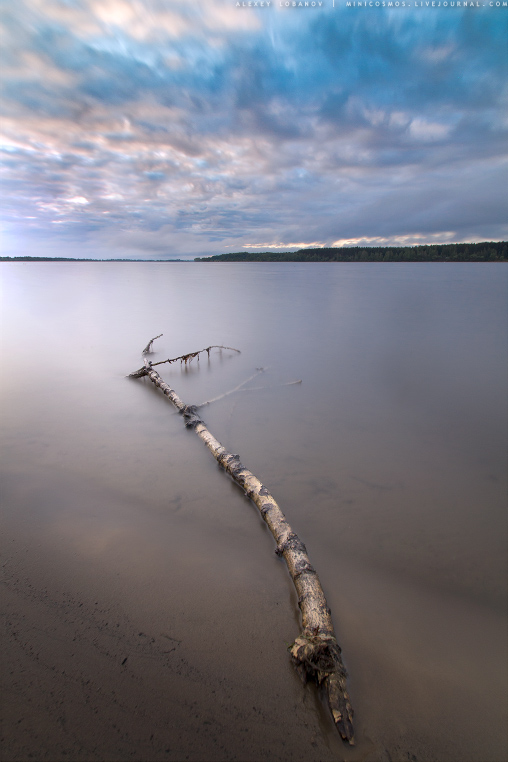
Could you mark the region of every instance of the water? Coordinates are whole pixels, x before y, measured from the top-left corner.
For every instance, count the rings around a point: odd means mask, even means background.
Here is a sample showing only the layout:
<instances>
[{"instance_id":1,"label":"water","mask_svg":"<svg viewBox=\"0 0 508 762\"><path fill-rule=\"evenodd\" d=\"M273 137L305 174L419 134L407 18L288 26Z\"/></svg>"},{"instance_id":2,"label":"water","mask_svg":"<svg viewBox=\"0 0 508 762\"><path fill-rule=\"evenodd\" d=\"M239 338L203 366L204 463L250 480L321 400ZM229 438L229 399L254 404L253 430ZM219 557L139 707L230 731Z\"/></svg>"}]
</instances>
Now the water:
<instances>
[{"instance_id":1,"label":"water","mask_svg":"<svg viewBox=\"0 0 508 762\"><path fill-rule=\"evenodd\" d=\"M508 268L503 264L375 264L7 263L2 265L2 454L7 662L3 759L80 759L347 760L495 761L506 757L506 622L507 302ZM247 386L265 388L230 395L206 408L203 415L212 433L267 485L306 544L328 598L349 673L358 740L356 750L343 748L315 690L302 686L289 664L285 646L299 633L296 600L288 575L257 512L157 390L146 380L129 381L124 376L141 365L140 350L161 331L153 361L222 343L242 351L216 353L189 366L161 366L161 373L187 403L202 402L237 386L261 367L266 368Z\"/></svg>"}]
</instances>

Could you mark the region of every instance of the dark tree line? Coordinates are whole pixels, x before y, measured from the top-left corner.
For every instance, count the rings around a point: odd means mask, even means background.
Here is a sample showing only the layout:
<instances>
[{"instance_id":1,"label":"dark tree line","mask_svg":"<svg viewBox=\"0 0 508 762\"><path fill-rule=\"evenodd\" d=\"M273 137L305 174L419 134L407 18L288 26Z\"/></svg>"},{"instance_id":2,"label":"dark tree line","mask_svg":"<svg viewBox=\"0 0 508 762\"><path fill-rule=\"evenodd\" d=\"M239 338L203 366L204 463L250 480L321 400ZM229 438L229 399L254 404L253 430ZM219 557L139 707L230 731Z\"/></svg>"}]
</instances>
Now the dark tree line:
<instances>
[{"instance_id":1,"label":"dark tree line","mask_svg":"<svg viewBox=\"0 0 508 762\"><path fill-rule=\"evenodd\" d=\"M400 261L413 262L461 262L508 261L508 242L484 242L482 243L466 243L444 244L398 247L358 247L336 248L314 248L302 249L295 252L266 252L258 253L242 252L228 253L205 258L198 258L193 261L260 262L378 262L396 262Z\"/></svg>"}]
</instances>

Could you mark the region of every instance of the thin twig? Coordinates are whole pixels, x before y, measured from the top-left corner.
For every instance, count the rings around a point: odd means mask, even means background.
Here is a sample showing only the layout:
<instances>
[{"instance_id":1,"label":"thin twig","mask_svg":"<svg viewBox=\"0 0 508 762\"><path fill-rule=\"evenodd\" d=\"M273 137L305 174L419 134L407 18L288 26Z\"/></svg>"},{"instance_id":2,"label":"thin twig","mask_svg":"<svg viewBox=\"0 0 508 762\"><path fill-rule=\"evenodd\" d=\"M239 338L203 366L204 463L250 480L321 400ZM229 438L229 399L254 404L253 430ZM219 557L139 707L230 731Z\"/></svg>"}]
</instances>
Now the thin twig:
<instances>
[{"instance_id":1,"label":"thin twig","mask_svg":"<svg viewBox=\"0 0 508 762\"><path fill-rule=\"evenodd\" d=\"M220 400L225 397L238 392L248 392L261 390L272 389L293 385L297 385L302 383L302 380L293 381L269 386L259 386L257 387L241 388L247 383L258 375L258 373L256 373L237 387L217 397L197 405L196 408L200 408Z\"/></svg>"},{"instance_id":2,"label":"thin twig","mask_svg":"<svg viewBox=\"0 0 508 762\"><path fill-rule=\"evenodd\" d=\"M226 392L216 397L206 401L196 406L198 408L200 408L222 399L227 396L241 390L248 383L259 375L266 369L260 368L256 372L233 389Z\"/></svg>"},{"instance_id":3,"label":"thin twig","mask_svg":"<svg viewBox=\"0 0 508 762\"><path fill-rule=\"evenodd\" d=\"M277 384L269 386L265 386L251 387L244 389L233 390L228 393L233 393L233 391L239 391L246 392L278 388L293 385L297 385L302 383L302 379L294 381L286 382L281 384ZM211 400L214 401L216 400Z\"/></svg>"}]
</instances>

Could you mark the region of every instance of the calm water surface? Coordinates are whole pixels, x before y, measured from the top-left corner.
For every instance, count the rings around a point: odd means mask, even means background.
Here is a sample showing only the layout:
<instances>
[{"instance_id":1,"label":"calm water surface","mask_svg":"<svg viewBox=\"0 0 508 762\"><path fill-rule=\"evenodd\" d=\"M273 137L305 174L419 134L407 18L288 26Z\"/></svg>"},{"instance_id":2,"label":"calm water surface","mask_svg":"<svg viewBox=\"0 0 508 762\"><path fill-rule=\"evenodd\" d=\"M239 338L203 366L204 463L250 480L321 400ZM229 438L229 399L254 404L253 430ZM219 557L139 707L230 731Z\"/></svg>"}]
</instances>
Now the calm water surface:
<instances>
[{"instance_id":1,"label":"calm water surface","mask_svg":"<svg viewBox=\"0 0 508 762\"><path fill-rule=\"evenodd\" d=\"M7 263L2 265L2 464L7 582L21 591L31 585L58 601L89 603L113 611L123 626L173 638L187 667L201 671L185 699L194 708L187 732L172 752L133 750L133 758L201 758L207 747L216 759L322 759L451 761L502 760L506 755L506 658L507 266L503 264L377 264ZM140 352L150 338L162 332L153 361L218 344L240 348L241 355L223 351L188 367L162 366L161 374L187 403L199 403L237 386L261 367L266 368L248 387L207 407L203 416L212 432L269 487L307 547L327 595L348 668L359 739L356 752L343 749L314 691L301 685L293 673L284 647L299 631L296 601L284 565L275 557L273 541L253 507L148 381L129 381L124 376L141 365ZM161 691L178 703L177 688L162 679ZM226 719L217 708L233 700L236 712ZM57 749L56 735L47 730L46 745ZM139 703L150 701L140 688ZM98 732L91 718L88 733Z\"/></svg>"}]
</instances>

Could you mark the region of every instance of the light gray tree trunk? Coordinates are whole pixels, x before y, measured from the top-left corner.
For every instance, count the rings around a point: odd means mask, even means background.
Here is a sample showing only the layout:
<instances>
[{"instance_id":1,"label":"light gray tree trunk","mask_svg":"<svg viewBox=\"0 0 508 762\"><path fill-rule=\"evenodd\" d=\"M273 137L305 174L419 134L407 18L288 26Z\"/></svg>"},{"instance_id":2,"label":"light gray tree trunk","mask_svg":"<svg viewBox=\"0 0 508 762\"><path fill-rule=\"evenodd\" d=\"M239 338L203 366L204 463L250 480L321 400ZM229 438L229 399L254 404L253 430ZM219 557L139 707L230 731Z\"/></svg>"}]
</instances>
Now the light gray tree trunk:
<instances>
[{"instance_id":1,"label":"light gray tree trunk","mask_svg":"<svg viewBox=\"0 0 508 762\"><path fill-rule=\"evenodd\" d=\"M145 367L131 373L132 378L147 377L167 396L182 415L186 426L193 429L200 439L204 442L220 465L224 468L255 504L276 541L276 553L284 558L298 595L298 602L302 619L302 630L289 649L294 663L303 679L312 678L325 689L328 702L335 724L342 738L354 746L353 711L347 690L346 673L341 656L341 651L335 635L330 611L316 571L311 564L304 544L293 531L279 506L267 488L241 463L238 455L228 452L218 440L213 436L199 416L197 406L186 405L177 394L162 378L149 362L145 360ZM196 357L200 353L192 353L166 362L173 362L178 359L187 362L188 358ZM211 347L201 351L210 351Z\"/></svg>"}]
</instances>

